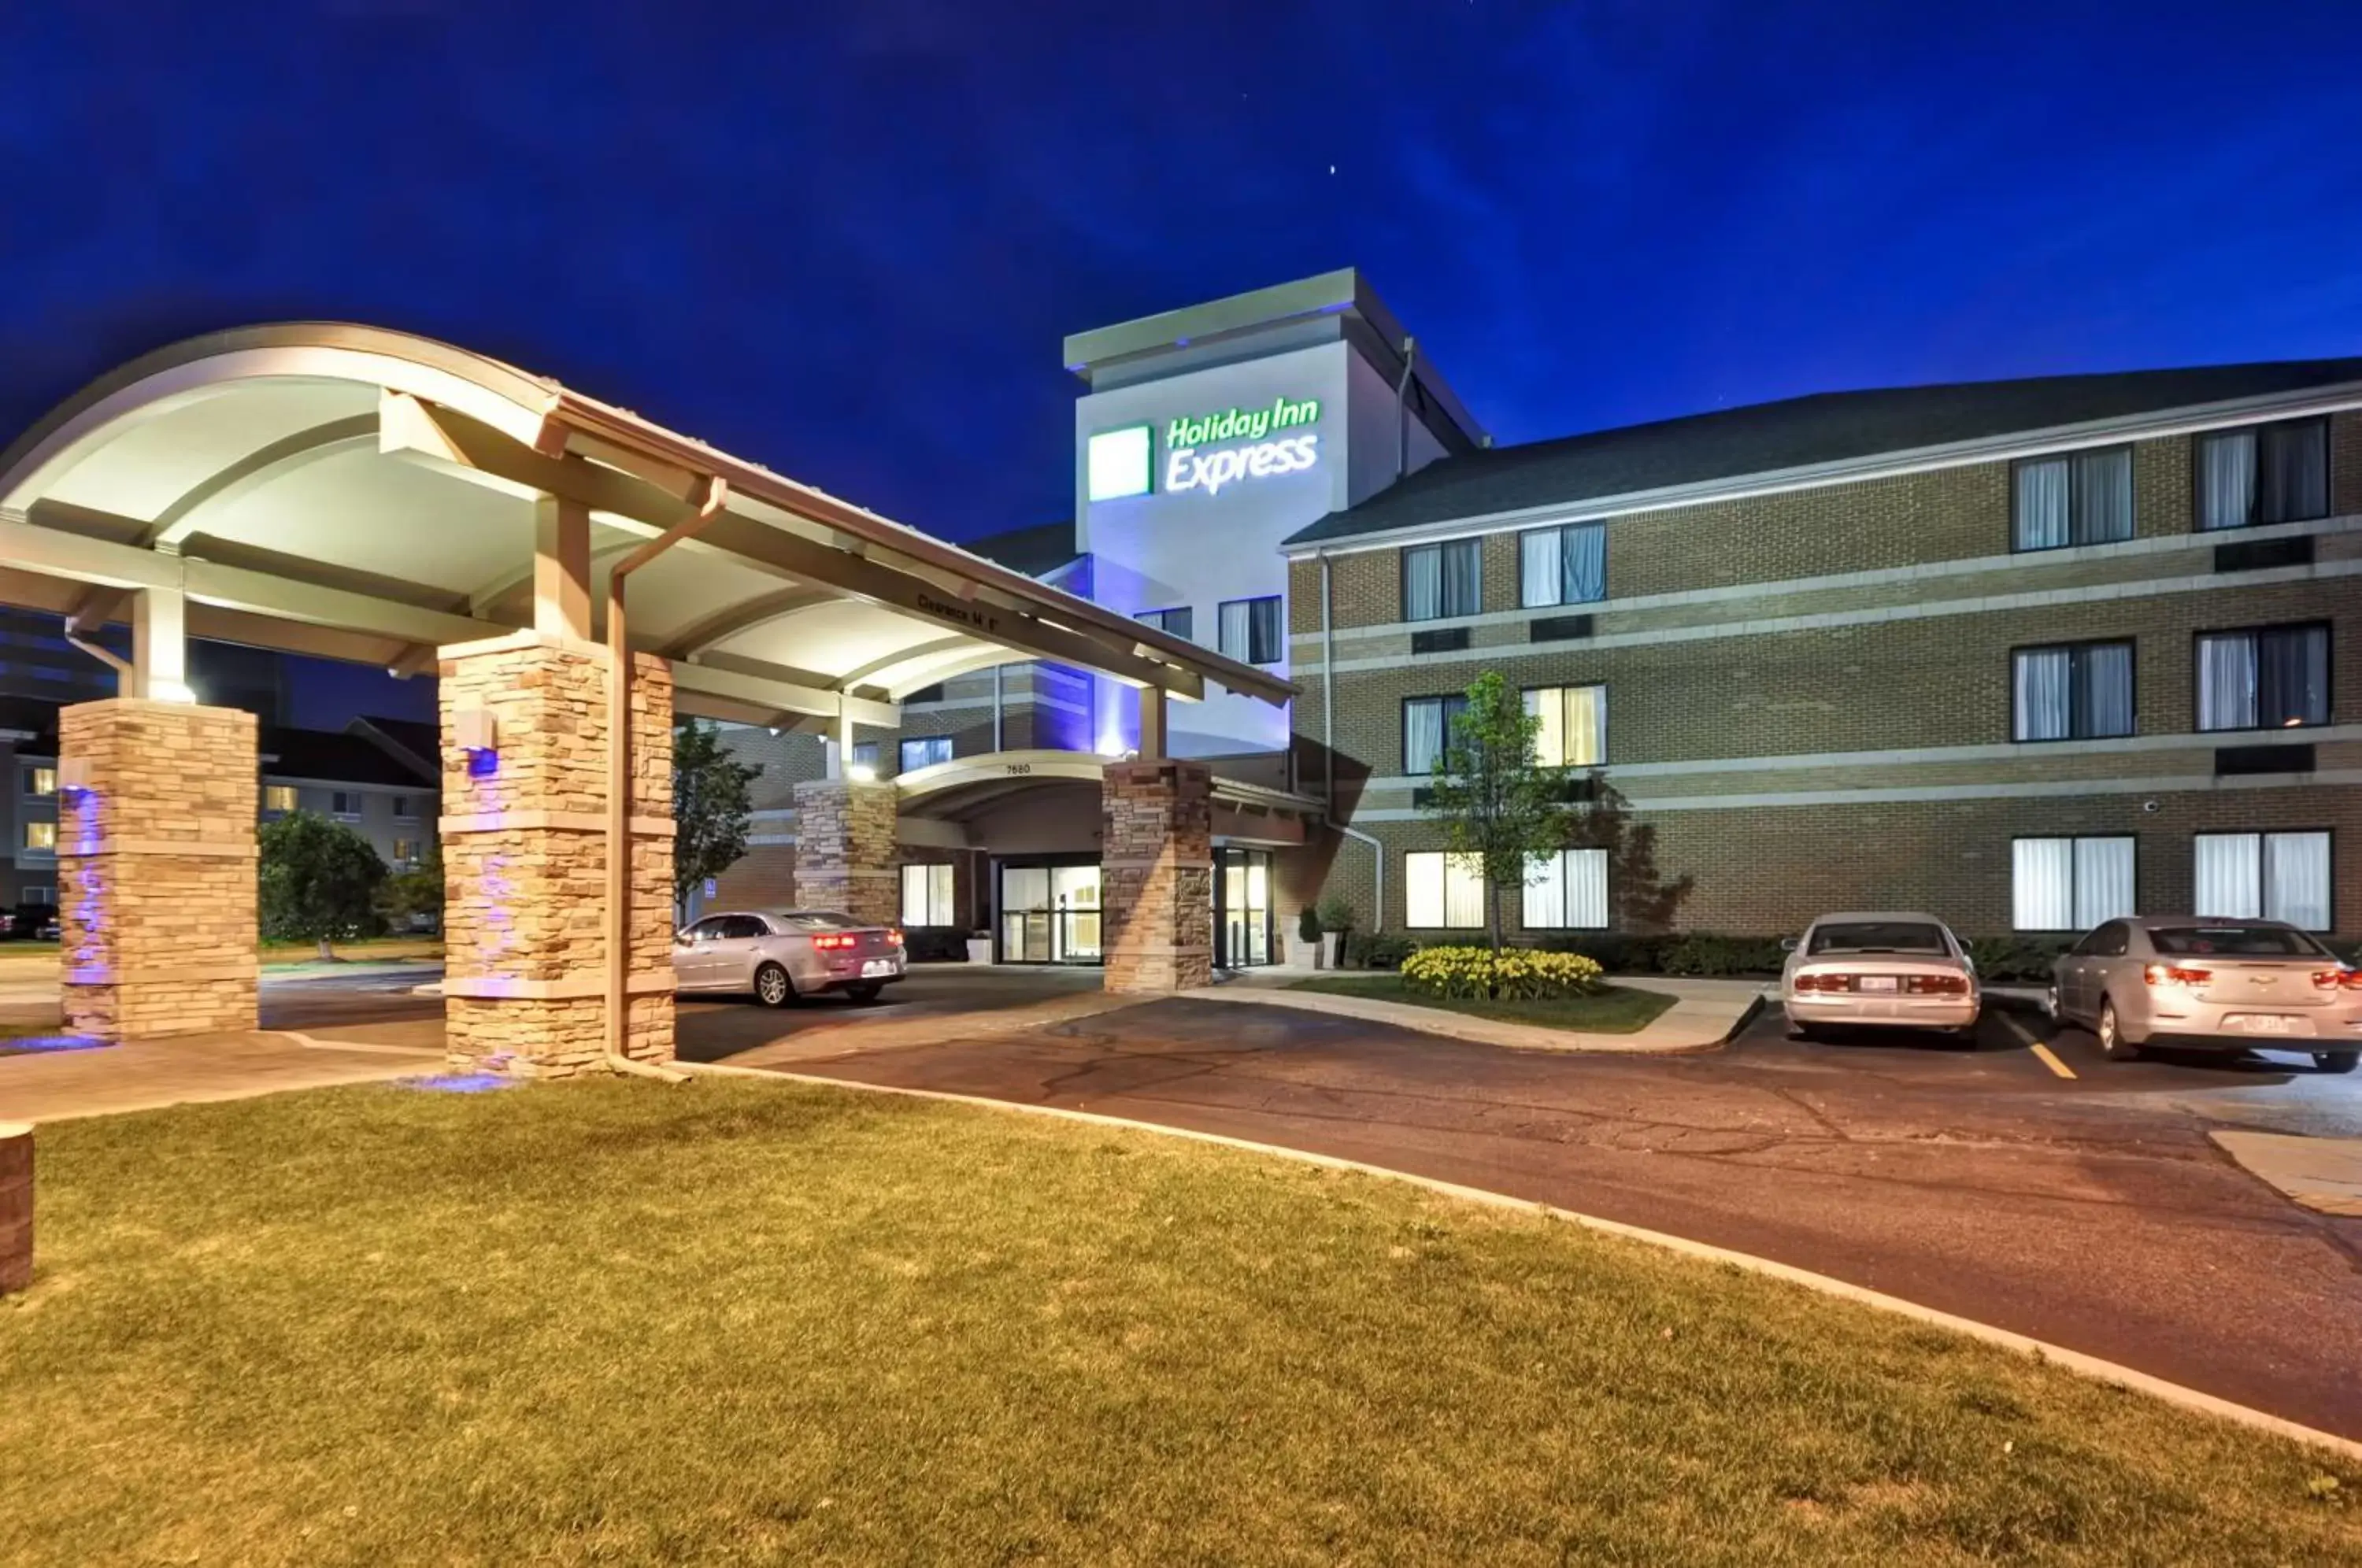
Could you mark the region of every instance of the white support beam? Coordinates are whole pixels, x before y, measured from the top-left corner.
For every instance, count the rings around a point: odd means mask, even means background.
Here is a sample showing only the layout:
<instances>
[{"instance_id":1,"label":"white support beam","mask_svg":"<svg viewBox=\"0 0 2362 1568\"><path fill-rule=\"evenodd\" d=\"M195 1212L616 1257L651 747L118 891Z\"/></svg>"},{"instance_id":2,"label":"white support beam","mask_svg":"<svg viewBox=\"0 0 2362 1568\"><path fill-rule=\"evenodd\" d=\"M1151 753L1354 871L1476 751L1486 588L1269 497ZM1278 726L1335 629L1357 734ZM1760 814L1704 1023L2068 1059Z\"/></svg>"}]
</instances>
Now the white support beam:
<instances>
[{"instance_id":1,"label":"white support beam","mask_svg":"<svg viewBox=\"0 0 2362 1568\"><path fill-rule=\"evenodd\" d=\"M589 508L578 501L544 495L536 499L533 574L533 625L541 633L588 640L591 636L590 518Z\"/></svg>"},{"instance_id":2,"label":"white support beam","mask_svg":"<svg viewBox=\"0 0 2362 1568\"><path fill-rule=\"evenodd\" d=\"M677 689L767 707L770 712L795 713L832 719L847 712L855 723L883 728L900 728L900 709L896 704L848 697L822 687L807 686L707 666L677 664L673 668Z\"/></svg>"},{"instance_id":3,"label":"white support beam","mask_svg":"<svg viewBox=\"0 0 2362 1568\"><path fill-rule=\"evenodd\" d=\"M186 606L182 592L173 588L149 587L136 594L133 606L132 696L159 701L194 701L194 695L186 680Z\"/></svg>"}]
</instances>

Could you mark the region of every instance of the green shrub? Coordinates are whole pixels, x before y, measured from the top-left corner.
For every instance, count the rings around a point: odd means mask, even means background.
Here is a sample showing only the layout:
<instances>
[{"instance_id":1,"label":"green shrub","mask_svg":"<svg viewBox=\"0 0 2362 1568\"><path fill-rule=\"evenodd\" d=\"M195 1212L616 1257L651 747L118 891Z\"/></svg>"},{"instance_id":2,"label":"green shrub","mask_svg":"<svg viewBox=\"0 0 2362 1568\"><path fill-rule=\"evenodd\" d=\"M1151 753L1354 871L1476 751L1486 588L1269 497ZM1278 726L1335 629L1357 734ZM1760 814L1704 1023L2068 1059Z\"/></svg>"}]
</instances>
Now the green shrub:
<instances>
[{"instance_id":1,"label":"green shrub","mask_svg":"<svg viewBox=\"0 0 2362 1568\"><path fill-rule=\"evenodd\" d=\"M1527 999L1544 999L1588 994L1598 988L1603 974L1598 963L1583 955L1528 949L1507 949L1496 955L1485 947L1437 945L1418 949L1401 965L1405 989L1439 998Z\"/></svg>"},{"instance_id":2,"label":"green shrub","mask_svg":"<svg viewBox=\"0 0 2362 1568\"><path fill-rule=\"evenodd\" d=\"M1297 925L1297 933L1300 940L1309 943L1317 941L1323 933L1323 925L1314 908L1308 906L1300 911Z\"/></svg>"},{"instance_id":3,"label":"green shrub","mask_svg":"<svg viewBox=\"0 0 2362 1568\"><path fill-rule=\"evenodd\" d=\"M1340 893L1329 892L1322 895L1317 902L1317 917L1323 932L1350 933L1356 924L1355 911L1351 902Z\"/></svg>"},{"instance_id":4,"label":"green shrub","mask_svg":"<svg viewBox=\"0 0 2362 1568\"><path fill-rule=\"evenodd\" d=\"M1783 968L1786 955L1778 937L1734 936L1695 933L1685 934L1672 944L1662 955L1662 973L1672 976L1721 977L1775 975Z\"/></svg>"},{"instance_id":5,"label":"green shrub","mask_svg":"<svg viewBox=\"0 0 2362 1568\"><path fill-rule=\"evenodd\" d=\"M1584 932L1554 934L1540 939L1534 945L1544 951L1578 955L1591 958L1610 975L1648 975L1662 973L1665 954L1680 938L1663 934L1642 934L1614 932Z\"/></svg>"},{"instance_id":6,"label":"green shrub","mask_svg":"<svg viewBox=\"0 0 2362 1568\"><path fill-rule=\"evenodd\" d=\"M2080 938L2073 936L2027 936L2012 934L1970 939L1970 953L1980 978L1986 983L2047 983L2051 977L2054 961Z\"/></svg>"},{"instance_id":7,"label":"green shrub","mask_svg":"<svg viewBox=\"0 0 2362 1568\"><path fill-rule=\"evenodd\" d=\"M1349 966L1376 969L1396 969L1417 950L1417 944L1407 937L1374 933L1353 933L1348 934L1344 945L1343 960Z\"/></svg>"}]
</instances>

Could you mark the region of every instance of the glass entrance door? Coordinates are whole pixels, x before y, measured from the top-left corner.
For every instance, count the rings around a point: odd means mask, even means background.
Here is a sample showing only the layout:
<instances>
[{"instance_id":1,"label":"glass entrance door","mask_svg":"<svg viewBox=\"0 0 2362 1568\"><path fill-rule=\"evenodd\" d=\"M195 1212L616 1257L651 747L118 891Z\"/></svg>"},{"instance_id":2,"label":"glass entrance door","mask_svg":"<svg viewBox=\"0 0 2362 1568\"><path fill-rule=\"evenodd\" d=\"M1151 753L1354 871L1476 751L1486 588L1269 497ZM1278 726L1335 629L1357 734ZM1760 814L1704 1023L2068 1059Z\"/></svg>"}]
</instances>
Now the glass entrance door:
<instances>
[{"instance_id":1,"label":"glass entrance door","mask_svg":"<svg viewBox=\"0 0 2362 1568\"><path fill-rule=\"evenodd\" d=\"M1101 961L1100 867L1095 864L1061 866L1003 866L1000 870L1000 961L1009 964L1090 964Z\"/></svg>"},{"instance_id":2,"label":"glass entrance door","mask_svg":"<svg viewBox=\"0 0 2362 1568\"><path fill-rule=\"evenodd\" d=\"M1272 963L1271 856L1268 852L1225 847L1219 851L1215 891L1217 947L1216 965L1227 968L1266 965Z\"/></svg>"}]
</instances>

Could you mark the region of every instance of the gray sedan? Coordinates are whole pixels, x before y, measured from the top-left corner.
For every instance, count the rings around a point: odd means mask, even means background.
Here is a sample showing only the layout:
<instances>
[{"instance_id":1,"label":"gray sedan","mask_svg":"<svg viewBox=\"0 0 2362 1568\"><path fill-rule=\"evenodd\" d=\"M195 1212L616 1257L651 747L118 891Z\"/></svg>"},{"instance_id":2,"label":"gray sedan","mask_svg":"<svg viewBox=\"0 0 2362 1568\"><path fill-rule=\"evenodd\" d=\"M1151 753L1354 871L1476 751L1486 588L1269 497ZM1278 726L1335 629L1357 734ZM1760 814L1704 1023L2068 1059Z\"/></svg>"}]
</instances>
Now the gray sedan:
<instances>
[{"instance_id":1,"label":"gray sedan","mask_svg":"<svg viewBox=\"0 0 2362 1568\"><path fill-rule=\"evenodd\" d=\"M767 1007L784 1007L802 997L839 990L859 1004L876 1000L885 986L905 977L906 959L902 933L894 927L863 922L839 911L801 910L782 911L738 911L708 915L677 934L672 958L679 990L751 994Z\"/></svg>"},{"instance_id":2,"label":"gray sedan","mask_svg":"<svg viewBox=\"0 0 2362 1568\"><path fill-rule=\"evenodd\" d=\"M2351 1072L2362 1052L2362 972L2345 965L2305 932L2285 922L2259 920L2140 917L2104 922L2057 961L2047 1004L2054 1020L2091 1027L2110 1059L2131 1059L2147 1047L2234 1051L2261 1047L2310 1053L2324 1072Z\"/></svg>"}]
</instances>

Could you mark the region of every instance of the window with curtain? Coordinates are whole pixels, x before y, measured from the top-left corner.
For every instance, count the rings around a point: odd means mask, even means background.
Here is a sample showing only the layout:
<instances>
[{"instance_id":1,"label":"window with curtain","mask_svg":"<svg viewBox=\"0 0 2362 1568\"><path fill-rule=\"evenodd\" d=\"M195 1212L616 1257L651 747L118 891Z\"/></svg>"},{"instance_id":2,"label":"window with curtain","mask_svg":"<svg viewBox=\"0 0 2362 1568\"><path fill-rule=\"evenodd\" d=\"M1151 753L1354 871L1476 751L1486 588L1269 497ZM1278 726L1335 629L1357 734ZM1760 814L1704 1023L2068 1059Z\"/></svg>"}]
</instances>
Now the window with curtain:
<instances>
[{"instance_id":1,"label":"window with curtain","mask_svg":"<svg viewBox=\"0 0 2362 1568\"><path fill-rule=\"evenodd\" d=\"M1245 663L1265 665L1280 662L1280 600L1278 596L1223 602L1218 607L1218 652Z\"/></svg>"},{"instance_id":2,"label":"window with curtain","mask_svg":"<svg viewBox=\"0 0 2362 1568\"><path fill-rule=\"evenodd\" d=\"M1604 930L1608 926L1607 852L1601 848L1569 849L1532 860L1523 895L1522 923L1528 929L1570 929Z\"/></svg>"},{"instance_id":3,"label":"window with curtain","mask_svg":"<svg viewBox=\"0 0 2362 1568\"><path fill-rule=\"evenodd\" d=\"M880 743L874 741L854 743L848 761L853 766L875 769L878 765L880 754Z\"/></svg>"},{"instance_id":4,"label":"window with curtain","mask_svg":"<svg viewBox=\"0 0 2362 1568\"><path fill-rule=\"evenodd\" d=\"M943 927L956 924L954 910L954 867L948 864L932 865L906 865L901 867L901 923L906 927Z\"/></svg>"},{"instance_id":5,"label":"window with curtain","mask_svg":"<svg viewBox=\"0 0 2362 1568\"><path fill-rule=\"evenodd\" d=\"M1562 688L1528 689L1523 694L1525 711L1540 721L1536 739L1536 762L1544 767L1592 767L1605 764L1606 690L1603 684Z\"/></svg>"},{"instance_id":6,"label":"window with curtain","mask_svg":"<svg viewBox=\"0 0 2362 1568\"><path fill-rule=\"evenodd\" d=\"M2013 845L2013 927L2023 932L2087 931L2106 921L2136 914L2136 839L2129 834L2014 839Z\"/></svg>"},{"instance_id":7,"label":"window with curtain","mask_svg":"<svg viewBox=\"0 0 2362 1568\"><path fill-rule=\"evenodd\" d=\"M2328 515L2328 424L2325 418L2311 418L2204 434L2195 436L2197 527L2206 531L2314 519Z\"/></svg>"},{"instance_id":8,"label":"window with curtain","mask_svg":"<svg viewBox=\"0 0 2362 1568\"><path fill-rule=\"evenodd\" d=\"M2286 728L2324 724L2329 723L2330 627L2320 623L2199 635L2195 644L2198 729L2204 731Z\"/></svg>"},{"instance_id":9,"label":"window with curtain","mask_svg":"<svg viewBox=\"0 0 2362 1568\"><path fill-rule=\"evenodd\" d=\"M1182 606L1142 612L1134 618L1140 622L1185 639L1194 640L1194 615L1192 607Z\"/></svg>"},{"instance_id":10,"label":"window with curtain","mask_svg":"<svg viewBox=\"0 0 2362 1568\"><path fill-rule=\"evenodd\" d=\"M2015 650L2013 655L2013 739L2020 742L2126 736L2135 734L2134 644L2127 641L2053 646Z\"/></svg>"},{"instance_id":11,"label":"window with curtain","mask_svg":"<svg viewBox=\"0 0 2362 1568\"><path fill-rule=\"evenodd\" d=\"M904 738L900 744L900 771L907 773L922 767L953 760L954 744L951 735Z\"/></svg>"},{"instance_id":12,"label":"window with curtain","mask_svg":"<svg viewBox=\"0 0 2362 1568\"><path fill-rule=\"evenodd\" d=\"M1405 855L1406 924L1412 929L1480 929L1485 925L1481 862L1474 856L1435 852L1413 852Z\"/></svg>"},{"instance_id":13,"label":"window with curtain","mask_svg":"<svg viewBox=\"0 0 2362 1568\"><path fill-rule=\"evenodd\" d=\"M2193 914L2202 918L2259 918L2281 921L2309 931L2332 930L2332 842L2326 830L2275 833L2202 834L2193 836Z\"/></svg>"},{"instance_id":14,"label":"window with curtain","mask_svg":"<svg viewBox=\"0 0 2362 1568\"><path fill-rule=\"evenodd\" d=\"M2134 536L2132 454L2127 447L2021 461L2014 466L2013 545L2017 550L2033 550L2111 542Z\"/></svg>"},{"instance_id":15,"label":"window with curtain","mask_svg":"<svg viewBox=\"0 0 2362 1568\"><path fill-rule=\"evenodd\" d=\"M1599 522L1527 531L1520 536L1520 606L1530 608L1594 602L1606 598L1606 525Z\"/></svg>"},{"instance_id":16,"label":"window with curtain","mask_svg":"<svg viewBox=\"0 0 2362 1568\"><path fill-rule=\"evenodd\" d=\"M1404 548L1402 552L1402 585L1403 616L1407 622L1475 615L1481 608L1481 556L1479 540L1468 539Z\"/></svg>"},{"instance_id":17,"label":"window with curtain","mask_svg":"<svg viewBox=\"0 0 2362 1568\"><path fill-rule=\"evenodd\" d=\"M1466 710L1467 701L1463 694L1407 699L1403 701L1402 739L1403 773L1407 777L1431 776L1449 739L1451 720Z\"/></svg>"}]
</instances>

